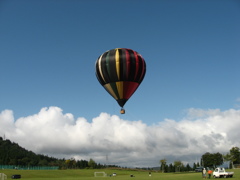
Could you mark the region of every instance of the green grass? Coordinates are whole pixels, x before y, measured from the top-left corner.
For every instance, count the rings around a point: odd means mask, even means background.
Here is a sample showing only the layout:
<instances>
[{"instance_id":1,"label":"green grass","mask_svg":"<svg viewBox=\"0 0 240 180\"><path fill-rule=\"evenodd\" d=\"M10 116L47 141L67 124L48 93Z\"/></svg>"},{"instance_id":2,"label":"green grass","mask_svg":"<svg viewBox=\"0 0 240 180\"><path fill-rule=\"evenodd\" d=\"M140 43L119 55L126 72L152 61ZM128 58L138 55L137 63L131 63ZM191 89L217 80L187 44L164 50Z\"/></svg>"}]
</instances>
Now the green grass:
<instances>
[{"instance_id":1,"label":"green grass","mask_svg":"<svg viewBox=\"0 0 240 180\"><path fill-rule=\"evenodd\" d=\"M152 176L150 178L147 171L125 170L103 169L98 170L94 169L90 169L70 170L9 170L5 169L7 170L0 170L0 173L5 173L7 176L9 180L13 174L21 174L22 178L20 179L33 180L59 180L57 179L64 180L75 180L79 179L88 180L109 179L120 180L147 180L145 179L154 180L202 180L201 173L190 172L188 173L170 173L152 172ZM117 173L117 177L94 177L94 172L96 172L97 171L103 171L107 173L108 174ZM234 169L236 170L231 170L229 171L234 171L234 177L229 179L236 180L240 180L240 169ZM136 177L130 177L131 174L135 176Z\"/></svg>"}]
</instances>

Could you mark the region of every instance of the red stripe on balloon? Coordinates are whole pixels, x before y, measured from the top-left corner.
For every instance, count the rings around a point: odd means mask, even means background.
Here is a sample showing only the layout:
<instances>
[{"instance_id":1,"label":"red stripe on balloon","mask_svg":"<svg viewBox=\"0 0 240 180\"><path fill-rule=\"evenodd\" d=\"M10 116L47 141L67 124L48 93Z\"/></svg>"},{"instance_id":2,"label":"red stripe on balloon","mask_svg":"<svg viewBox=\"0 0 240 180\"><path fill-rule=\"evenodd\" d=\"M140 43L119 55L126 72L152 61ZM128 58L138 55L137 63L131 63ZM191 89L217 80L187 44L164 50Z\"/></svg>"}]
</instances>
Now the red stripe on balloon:
<instances>
[{"instance_id":1,"label":"red stripe on balloon","mask_svg":"<svg viewBox=\"0 0 240 180\"><path fill-rule=\"evenodd\" d=\"M130 70L130 56L128 51L126 49L125 51L126 55L125 53L126 59L126 78L128 79L129 78Z\"/></svg>"},{"instance_id":2,"label":"red stripe on balloon","mask_svg":"<svg viewBox=\"0 0 240 180\"><path fill-rule=\"evenodd\" d=\"M134 50L133 53L134 51L135 61L135 65L136 67L135 72L134 79L135 81L139 70L139 60L138 55Z\"/></svg>"},{"instance_id":3,"label":"red stripe on balloon","mask_svg":"<svg viewBox=\"0 0 240 180\"><path fill-rule=\"evenodd\" d=\"M124 88L124 95L123 99L129 99L136 90L138 88L139 84L135 82L125 81L127 82L124 82L123 86L124 86L123 90Z\"/></svg>"},{"instance_id":4,"label":"red stripe on balloon","mask_svg":"<svg viewBox=\"0 0 240 180\"><path fill-rule=\"evenodd\" d=\"M144 73L146 69L145 70L146 67L144 59L141 57L142 65L142 70L141 74L140 79L143 79Z\"/></svg>"}]
</instances>

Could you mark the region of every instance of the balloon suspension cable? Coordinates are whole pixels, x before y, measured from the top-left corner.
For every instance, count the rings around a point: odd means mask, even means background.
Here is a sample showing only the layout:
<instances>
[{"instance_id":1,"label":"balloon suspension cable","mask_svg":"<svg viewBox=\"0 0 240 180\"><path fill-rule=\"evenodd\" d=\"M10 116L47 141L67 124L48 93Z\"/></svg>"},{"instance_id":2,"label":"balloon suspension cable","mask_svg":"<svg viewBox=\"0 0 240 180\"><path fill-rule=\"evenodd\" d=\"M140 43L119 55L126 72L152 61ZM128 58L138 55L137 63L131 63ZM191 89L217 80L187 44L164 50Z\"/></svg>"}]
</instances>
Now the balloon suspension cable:
<instances>
[{"instance_id":1,"label":"balloon suspension cable","mask_svg":"<svg viewBox=\"0 0 240 180\"><path fill-rule=\"evenodd\" d=\"M121 114L125 114L125 109L123 108L121 108L120 112Z\"/></svg>"}]
</instances>

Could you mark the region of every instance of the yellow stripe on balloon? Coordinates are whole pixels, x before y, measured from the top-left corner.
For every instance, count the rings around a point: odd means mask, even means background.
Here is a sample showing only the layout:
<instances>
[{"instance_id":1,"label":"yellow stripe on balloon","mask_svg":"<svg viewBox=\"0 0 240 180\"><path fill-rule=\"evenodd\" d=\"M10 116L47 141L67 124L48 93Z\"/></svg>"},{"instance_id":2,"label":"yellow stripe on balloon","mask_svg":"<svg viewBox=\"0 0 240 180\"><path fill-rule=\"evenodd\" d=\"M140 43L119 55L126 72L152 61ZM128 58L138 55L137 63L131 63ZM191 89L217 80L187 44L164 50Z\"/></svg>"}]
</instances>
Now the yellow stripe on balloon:
<instances>
[{"instance_id":1,"label":"yellow stripe on balloon","mask_svg":"<svg viewBox=\"0 0 240 180\"><path fill-rule=\"evenodd\" d=\"M114 92L110 84L110 83L106 84L105 83L104 87L110 94L110 95L116 99L117 101L118 98L116 94Z\"/></svg>"},{"instance_id":2,"label":"yellow stripe on balloon","mask_svg":"<svg viewBox=\"0 0 240 180\"><path fill-rule=\"evenodd\" d=\"M123 81L118 81L120 82L116 82L116 84L118 91L120 99L123 99Z\"/></svg>"},{"instance_id":3,"label":"yellow stripe on balloon","mask_svg":"<svg viewBox=\"0 0 240 180\"><path fill-rule=\"evenodd\" d=\"M115 58L116 60L116 70L118 78L119 81L120 79L120 61L119 52L117 48L116 50Z\"/></svg>"},{"instance_id":4,"label":"yellow stripe on balloon","mask_svg":"<svg viewBox=\"0 0 240 180\"><path fill-rule=\"evenodd\" d=\"M106 83L106 79L105 81L102 71L101 64L103 53L99 59L99 64L98 62L99 67L99 71L102 78L105 83Z\"/></svg>"}]
</instances>

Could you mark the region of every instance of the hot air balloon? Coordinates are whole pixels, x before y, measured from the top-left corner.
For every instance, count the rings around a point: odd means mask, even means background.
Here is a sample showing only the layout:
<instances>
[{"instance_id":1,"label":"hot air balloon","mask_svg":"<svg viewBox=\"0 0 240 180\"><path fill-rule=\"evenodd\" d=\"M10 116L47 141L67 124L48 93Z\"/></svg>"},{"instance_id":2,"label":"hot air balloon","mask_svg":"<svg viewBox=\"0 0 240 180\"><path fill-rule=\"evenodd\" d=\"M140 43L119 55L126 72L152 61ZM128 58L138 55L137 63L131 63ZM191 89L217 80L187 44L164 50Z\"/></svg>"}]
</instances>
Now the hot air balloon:
<instances>
[{"instance_id":1,"label":"hot air balloon","mask_svg":"<svg viewBox=\"0 0 240 180\"><path fill-rule=\"evenodd\" d=\"M125 48L117 48L105 52L98 58L95 65L96 71L96 77L100 83L105 89L118 103L121 108L120 114L125 114L124 105L128 100L138 88L144 78L146 71L146 64L142 56L137 52L133 50Z\"/></svg>"}]
</instances>

